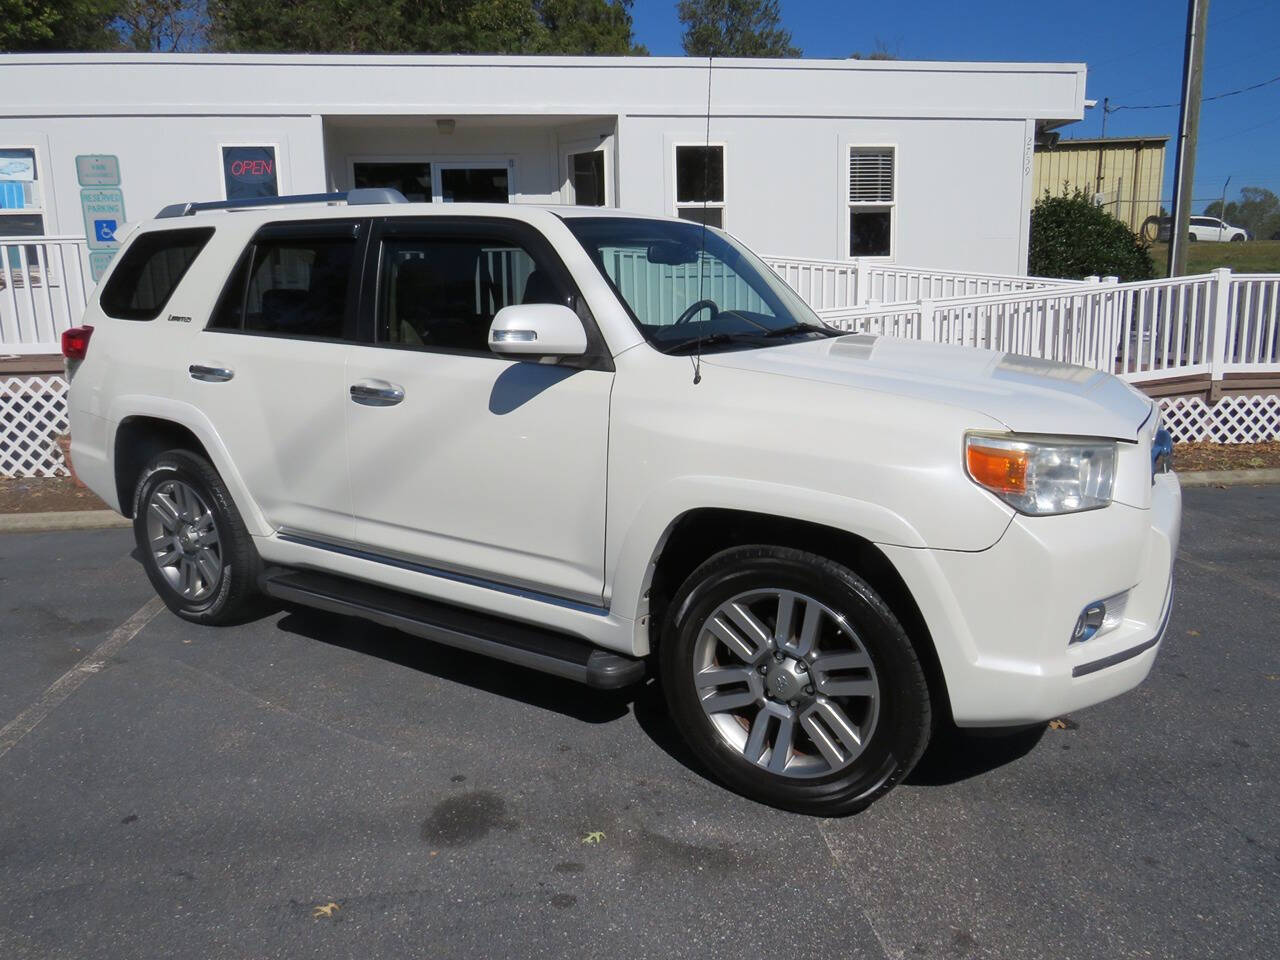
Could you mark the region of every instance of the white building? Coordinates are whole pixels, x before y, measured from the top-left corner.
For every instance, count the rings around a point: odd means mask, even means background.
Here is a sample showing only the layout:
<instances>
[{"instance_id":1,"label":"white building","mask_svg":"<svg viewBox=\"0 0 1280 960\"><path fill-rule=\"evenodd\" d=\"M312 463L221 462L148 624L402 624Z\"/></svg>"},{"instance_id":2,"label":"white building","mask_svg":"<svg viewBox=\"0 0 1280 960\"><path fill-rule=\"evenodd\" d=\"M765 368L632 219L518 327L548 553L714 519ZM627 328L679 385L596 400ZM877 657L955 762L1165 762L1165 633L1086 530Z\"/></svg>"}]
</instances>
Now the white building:
<instances>
[{"instance_id":1,"label":"white building","mask_svg":"<svg viewBox=\"0 0 1280 960\"><path fill-rule=\"evenodd\" d=\"M709 218L763 253L837 260L870 258L904 265L1013 274L1025 271L1036 128L1082 117L1086 69L1080 64L919 63L891 61L739 60L707 61L677 58L551 58L467 56L103 55L0 56L0 235L86 235L96 268L110 256L112 224L148 217L168 203L260 194L338 191L359 185L388 185L437 202L461 199L553 203L601 203L644 212Z\"/></svg>"}]
</instances>

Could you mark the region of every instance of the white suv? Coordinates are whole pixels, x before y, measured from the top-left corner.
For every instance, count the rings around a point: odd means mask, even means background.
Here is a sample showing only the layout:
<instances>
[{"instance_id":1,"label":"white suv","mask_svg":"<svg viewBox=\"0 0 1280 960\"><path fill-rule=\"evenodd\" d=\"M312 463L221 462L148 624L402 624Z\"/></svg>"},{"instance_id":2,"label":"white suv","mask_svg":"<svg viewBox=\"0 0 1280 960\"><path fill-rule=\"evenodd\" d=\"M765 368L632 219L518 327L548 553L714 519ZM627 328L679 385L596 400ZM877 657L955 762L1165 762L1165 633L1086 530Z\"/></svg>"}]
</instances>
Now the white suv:
<instances>
[{"instance_id":1,"label":"white suv","mask_svg":"<svg viewBox=\"0 0 1280 960\"><path fill-rule=\"evenodd\" d=\"M384 624L605 689L637 682L653 665L677 726L708 768L741 793L793 810L835 815L862 808L904 778L938 723L998 728L1039 722L1128 691L1148 674L1169 615L1181 506L1153 402L1109 374L983 350L849 334L826 328L800 297L730 235L692 223L588 208L404 204L393 191L366 192L347 201L212 211L229 203L171 207L132 234L67 341L74 465L91 488L132 520L146 571L173 612L197 623L227 623L252 615L262 594Z\"/></svg>"},{"instance_id":2,"label":"white suv","mask_svg":"<svg viewBox=\"0 0 1280 960\"><path fill-rule=\"evenodd\" d=\"M1228 242L1241 242L1250 239L1248 231L1243 228L1231 225L1217 218L1204 216L1191 216L1189 220L1189 239L1193 241Z\"/></svg>"}]
</instances>

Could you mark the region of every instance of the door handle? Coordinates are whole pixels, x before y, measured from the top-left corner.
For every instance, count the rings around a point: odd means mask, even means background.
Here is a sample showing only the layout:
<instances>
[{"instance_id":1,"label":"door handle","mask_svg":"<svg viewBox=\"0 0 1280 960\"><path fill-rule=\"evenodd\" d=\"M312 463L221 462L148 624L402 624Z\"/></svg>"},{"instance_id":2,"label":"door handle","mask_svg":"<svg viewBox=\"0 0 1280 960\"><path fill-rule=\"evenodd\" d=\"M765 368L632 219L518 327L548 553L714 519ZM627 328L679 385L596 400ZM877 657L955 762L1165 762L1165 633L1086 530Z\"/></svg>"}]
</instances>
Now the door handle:
<instances>
[{"instance_id":1,"label":"door handle","mask_svg":"<svg viewBox=\"0 0 1280 960\"><path fill-rule=\"evenodd\" d=\"M230 381L234 375L234 371L228 368L201 364L190 364L189 373L192 379L205 382L223 382Z\"/></svg>"},{"instance_id":2,"label":"door handle","mask_svg":"<svg viewBox=\"0 0 1280 960\"><path fill-rule=\"evenodd\" d=\"M353 401L362 405L383 407L397 405L405 398L404 390L400 386L381 380L364 380L350 385L350 396Z\"/></svg>"}]
</instances>

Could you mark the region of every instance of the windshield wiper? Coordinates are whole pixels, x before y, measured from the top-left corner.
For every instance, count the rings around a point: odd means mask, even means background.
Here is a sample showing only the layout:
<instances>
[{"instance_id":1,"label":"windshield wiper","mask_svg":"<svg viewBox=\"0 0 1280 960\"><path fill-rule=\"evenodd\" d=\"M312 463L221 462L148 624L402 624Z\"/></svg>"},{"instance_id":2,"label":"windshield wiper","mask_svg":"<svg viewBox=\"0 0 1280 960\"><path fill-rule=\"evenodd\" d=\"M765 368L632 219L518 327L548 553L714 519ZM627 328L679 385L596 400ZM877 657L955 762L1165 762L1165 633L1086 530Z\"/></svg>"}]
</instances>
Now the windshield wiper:
<instances>
[{"instance_id":1,"label":"windshield wiper","mask_svg":"<svg viewBox=\"0 0 1280 960\"><path fill-rule=\"evenodd\" d=\"M824 328L805 323L794 324L770 330L759 335L768 338L774 338L805 333L820 333L825 335L828 331Z\"/></svg>"},{"instance_id":2,"label":"windshield wiper","mask_svg":"<svg viewBox=\"0 0 1280 960\"><path fill-rule=\"evenodd\" d=\"M678 342L670 346L660 348L664 354L672 354L686 348L693 347L700 344L704 347L732 342L745 337L758 338L762 334L725 333L721 332L700 337L689 338Z\"/></svg>"}]
</instances>

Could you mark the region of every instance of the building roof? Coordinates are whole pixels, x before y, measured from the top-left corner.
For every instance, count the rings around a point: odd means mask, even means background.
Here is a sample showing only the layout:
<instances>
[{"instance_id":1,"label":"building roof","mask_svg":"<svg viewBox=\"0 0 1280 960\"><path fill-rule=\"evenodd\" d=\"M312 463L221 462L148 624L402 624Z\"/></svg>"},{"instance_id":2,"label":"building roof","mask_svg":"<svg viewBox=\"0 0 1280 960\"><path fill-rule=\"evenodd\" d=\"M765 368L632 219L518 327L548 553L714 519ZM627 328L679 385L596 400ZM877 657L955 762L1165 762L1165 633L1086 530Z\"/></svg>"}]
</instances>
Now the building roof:
<instances>
[{"instance_id":1,"label":"building roof","mask_svg":"<svg viewBox=\"0 0 1280 960\"><path fill-rule=\"evenodd\" d=\"M702 116L707 108L708 60L700 58L628 57L428 56L248 54L124 54L25 54L0 57L0 86L24 93L0 103L0 116L195 115L546 115ZM718 59L711 62L713 116L920 117L1075 120L1084 116L1085 65L1077 63L992 63L793 59Z\"/></svg>"}]
</instances>

